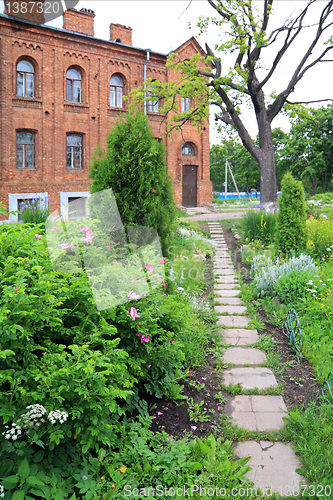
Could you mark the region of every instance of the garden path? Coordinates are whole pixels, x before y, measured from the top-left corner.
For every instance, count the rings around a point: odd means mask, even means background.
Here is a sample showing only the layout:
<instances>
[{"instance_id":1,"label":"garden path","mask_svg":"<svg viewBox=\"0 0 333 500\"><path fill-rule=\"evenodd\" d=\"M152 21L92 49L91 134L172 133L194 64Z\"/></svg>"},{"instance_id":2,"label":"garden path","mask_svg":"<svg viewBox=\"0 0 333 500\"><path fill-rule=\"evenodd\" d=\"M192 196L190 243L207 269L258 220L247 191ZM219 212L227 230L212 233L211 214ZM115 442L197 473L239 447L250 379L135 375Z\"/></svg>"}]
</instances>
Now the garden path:
<instances>
[{"instance_id":1,"label":"garden path","mask_svg":"<svg viewBox=\"0 0 333 500\"><path fill-rule=\"evenodd\" d=\"M268 389L278 385L274 374L269 368L262 366L266 359L266 355L258 349L250 346L259 339L257 330L251 329L251 319L245 316L246 308L239 297L240 291L233 264L228 252L221 226L218 222L208 222L211 237L216 243L216 253L214 257L215 290L215 299L218 304L214 308L219 315L218 324L222 326L221 332L224 341L228 346L224 354L223 361L232 367L224 369L221 377L224 384L242 384L242 388L247 390L247 395L236 395L226 404L225 411L230 417L232 423L250 431L276 431L282 428L284 424L283 418L287 410L283 397L276 395L257 395L258 389ZM304 478L295 471L302 466L289 443L259 440L234 443L236 456L240 458L251 456L248 465L253 469L247 473L247 477L253 482L255 487L260 489L269 496L273 493L278 493L285 498L298 488Z\"/></svg>"}]
</instances>

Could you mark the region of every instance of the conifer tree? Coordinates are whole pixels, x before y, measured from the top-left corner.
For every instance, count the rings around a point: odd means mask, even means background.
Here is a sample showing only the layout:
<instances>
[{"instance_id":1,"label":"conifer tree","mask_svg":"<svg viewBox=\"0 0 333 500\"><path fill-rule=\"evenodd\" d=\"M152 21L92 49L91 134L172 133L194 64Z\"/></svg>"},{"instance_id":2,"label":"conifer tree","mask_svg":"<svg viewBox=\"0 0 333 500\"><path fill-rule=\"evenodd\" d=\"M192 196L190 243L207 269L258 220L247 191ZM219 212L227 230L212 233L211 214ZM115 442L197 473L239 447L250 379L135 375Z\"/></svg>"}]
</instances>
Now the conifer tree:
<instances>
[{"instance_id":1,"label":"conifer tree","mask_svg":"<svg viewBox=\"0 0 333 500\"><path fill-rule=\"evenodd\" d=\"M155 139L144 114L131 112L127 114L126 119L118 121L107 138L107 148L105 153L99 146L91 161L91 166L89 174L92 180L90 191L95 193L111 187L113 191L124 227L130 225L153 227L158 233L161 241L163 253L167 254L168 247L171 243L173 226L176 216L172 184L167 174L163 144Z\"/></svg>"}]
</instances>

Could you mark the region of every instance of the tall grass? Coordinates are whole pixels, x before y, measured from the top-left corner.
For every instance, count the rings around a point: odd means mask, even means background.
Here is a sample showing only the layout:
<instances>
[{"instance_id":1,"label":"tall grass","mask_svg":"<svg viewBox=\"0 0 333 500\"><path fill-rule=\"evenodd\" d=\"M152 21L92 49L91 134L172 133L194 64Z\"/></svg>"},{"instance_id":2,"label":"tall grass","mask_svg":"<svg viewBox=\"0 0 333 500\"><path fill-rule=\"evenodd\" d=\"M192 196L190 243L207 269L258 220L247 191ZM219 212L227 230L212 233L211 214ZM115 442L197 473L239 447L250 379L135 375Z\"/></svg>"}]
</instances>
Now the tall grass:
<instances>
[{"instance_id":1,"label":"tall grass","mask_svg":"<svg viewBox=\"0 0 333 500\"><path fill-rule=\"evenodd\" d=\"M261 241L264 247L274 242L277 220L277 214L273 213L268 213L260 211L252 210L248 212L243 218L240 225L243 236L243 242Z\"/></svg>"}]
</instances>

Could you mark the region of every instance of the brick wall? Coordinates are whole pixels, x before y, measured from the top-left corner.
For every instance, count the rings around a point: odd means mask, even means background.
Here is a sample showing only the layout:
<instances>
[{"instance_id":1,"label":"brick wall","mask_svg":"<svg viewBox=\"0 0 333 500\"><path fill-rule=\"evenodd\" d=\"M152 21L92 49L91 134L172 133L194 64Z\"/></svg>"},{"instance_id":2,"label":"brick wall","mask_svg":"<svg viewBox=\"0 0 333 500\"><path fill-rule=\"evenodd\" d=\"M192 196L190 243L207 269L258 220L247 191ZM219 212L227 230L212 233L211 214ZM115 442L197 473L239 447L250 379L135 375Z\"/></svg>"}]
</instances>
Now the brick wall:
<instances>
[{"instance_id":1,"label":"brick wall","mask_svg":"<svg viewBox=\"0 0 333 500\"><path fill-rule=\"evenodd\" d=\"M106 137L117 119L125 115L127 107L119 108L110 107L110 77L118 74L124 82L124 95L143 84L146 51L118 43L103 41L41 26L23 24L0 16L0 56L1 60L0 71L0 199L8 207L8 193L23 193L48 192L51 210L59 209L60 192L80 192L89 190L90 180L88 176L89 161L98 143L104 148L106 144ZM193 160L198 172L198 206L212 201L212 189L209 177L209 142L208 123L201 135L191 125L186 125L182 131L173 133L171 137L166 136L163 117L156 113L148 113L149 122L155 137L163 141L166 147L167 169L172 179L177 204L181 205L183 201L182 184L182 166ZM20 129L36 132L36 168L29 170L17 169L16 134ZM34 69L35 91L34 97L18 97L16 82L16 65L22 58L32 64ZM83 138L84 156L83 168L79 170L66 168L66 137L68 133L81 134ZM70 67L79 70L82 76L82 103L66 102L66 72ZM164 81L172 77L166 68L166 57L152 52L147 67L147 77ZM181 150L184 140L195 144L197 156L192 160L182 157ZM186 56L199 49L192 40L181 47Z\"/></svg>"}]
</instances>

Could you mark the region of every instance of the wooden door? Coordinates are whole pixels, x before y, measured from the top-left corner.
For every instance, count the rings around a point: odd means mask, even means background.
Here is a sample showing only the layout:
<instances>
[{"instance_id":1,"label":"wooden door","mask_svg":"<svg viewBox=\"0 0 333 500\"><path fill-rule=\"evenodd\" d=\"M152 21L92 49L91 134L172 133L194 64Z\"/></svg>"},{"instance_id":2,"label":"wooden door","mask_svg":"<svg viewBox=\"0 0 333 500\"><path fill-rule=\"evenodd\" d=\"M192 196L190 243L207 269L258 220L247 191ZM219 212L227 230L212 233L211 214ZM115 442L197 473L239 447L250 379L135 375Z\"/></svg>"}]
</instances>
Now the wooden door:
<instances>
[{"instance_id":1,"label":"wooden door","mask_svg":"<svg viewBox=\"0 0 333 500\"><path fill-rule=\"evenodd\" d=\"M197 166L183 165L183 172L182 195L183 197L182 202L183 207L197 207Z\"/></svg>"}]
</instances>

